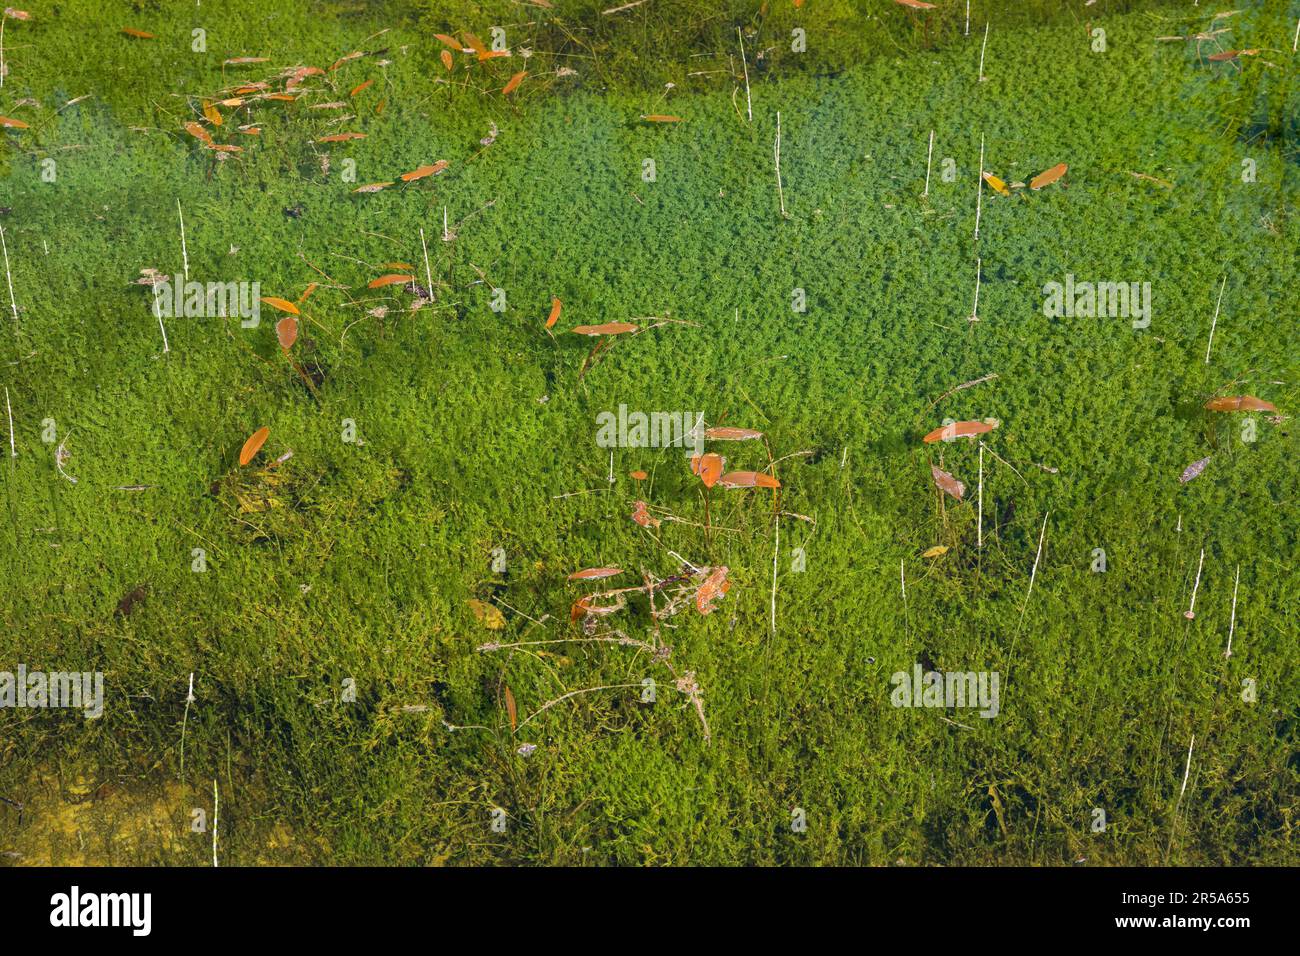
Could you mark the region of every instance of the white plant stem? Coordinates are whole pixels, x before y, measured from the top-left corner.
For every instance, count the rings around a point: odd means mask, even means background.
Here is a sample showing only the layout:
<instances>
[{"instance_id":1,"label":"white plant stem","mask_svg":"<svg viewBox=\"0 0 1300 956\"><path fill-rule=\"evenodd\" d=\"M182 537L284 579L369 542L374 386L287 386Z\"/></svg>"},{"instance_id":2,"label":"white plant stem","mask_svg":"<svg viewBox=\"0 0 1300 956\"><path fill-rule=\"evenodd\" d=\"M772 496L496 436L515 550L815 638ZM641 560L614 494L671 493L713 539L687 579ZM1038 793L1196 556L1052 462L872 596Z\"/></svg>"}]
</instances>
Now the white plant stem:
<instances>
[{"instance_id":1,"label":"white plant stem","mask_svg":"<svg viewBox=\"0 0 1300 956\"><path fill-rule=\"evenodd\" d=\"M1232 642L1235 631L1235 618L1237 603L1240 574L1240 565L1238 564L1236 571L1236 579L1235 579L1231 613L1230 630L1226 649L1224 655L1225 658L1230 658L1232 654Z\"/></svg>"},{"instance_id":2,"label":"white plant stem","mask_svg":"<svg viewBox=\"0 0 1300 956\"><path fill-rule=\"evenodd\" d=\"M433 295L433 286L425 236L422 226L420 232L425 268L426 266L426 280L428 284L428 291L431 298Z\"/></svg>"},{"instance_id":3,"label":"white plant stem","mask_svg":"<svg viewBox=\"0 0 1300 956\"><path fill-rule=\"evenodd\" d=\"M188 282L188 264L187 247L183 217L180 201L178 197L177 203L183 258L183 269L184 277Z\"/></svg>"},{"instance_id":4,"label":"white plant stem","mask_svg":"<svg viewBox=\"0 0 1300 956\"><path fill-rule=\"evenodd\" d=\"M989 31L989 22L986 20L986 28L981 49L979 68L979 81L983 82L985 79L983 72L984 61Z\"/></svg>"},{"instance_id":5,"label":"white plant stem","mask_svg":"<svg viewBox=\"0 0 1300 956\"><path fill-rule=\"evenodd\" d=\"M7 252L7 243L4 238L4 229L0 226L0 248L3 252L7 284L11 302L11 308L14 318L16 328L19 320L8 257Z\"/></svg>"},{"instance_id":6,"label":"white plant stem","mask_svg":"<svg viewBox=\"0 0 1300 956\"><path fill-rule=\"evenodd\" d=\"M783 218L788 218L784 204L783 189L780 167L781 128L780 115L780 111L776 112L776 134L774 150L774 159L780 207L781 214Z\"/></svg>"},{"instance_id":7,"label":"white plant stem","mask_svg":"<svg viewBox=\"0 0 1300 956\"><path fill-rule=\"evenodd\" d=\"M12 413L10 402L9 391L6 385L5 391L6 405L8 424L9 442L11 447L11 458L17 458Z\"/></svg>"},{"instance_id":8,"label":"white plant stem","mask_svg":"<svg viewBox=\"0 0 1300 956\"><path fill-rule=\"evenodd\" d=\"M930 130L929 145L927 156L927 164L925 186L923 196L928 196L928 191L930 180L934 139L934 131Z\"/></svg>"},{"instance_id":9,"label":"white plant stem","mask_svg":"<svg viewBox=\"0 0 1300 956\"><path fill-rule=\"evenodd\" d=\"M1210 360L1211 351L1214 334L1217 324L1217 319L1220 313L1220 309L1225 285L1226 285L1226 273L1221 282L1221 286L1211 327L1207 344L1205 363L1208 364Z\"/></svg>"},{"instance_id":10,"label":"white plant stem","mask_svg":"<svg viewBox=\"0 0 1300 956\"><path fill-rule=\"evenodd\" d=\"M983 488L983 454L984 450L982 442L979 451L978 503L977 534L977 548L982 549L982 510Z\"/></svg>"},{"instance_id":11,"label":"white plant stem","mask_svg":"<svg viewBox=\"0 0 1300 956\"><path fill-rule=\"evenodd\" d=\"M744 76L747 106L747 113L748 121L752 124L752 104L750 92L750 87L743 44L743 36L738 26L737 32Z\"/></svg>"},{"instance_id":12,"label":"white plant stem","mask_svg":"<svg viewBox=\"0 0 1300 956\"><path fill-rule=\"evenodd\" d=\"M978 242L979 234L979 227L982 210L982 191L984 158L985 152L984 135L981 133L981 141L979 165L977 183L977 212L974 233L974 239Z\"/></svg>"},{"instance_id":13,"label":"white plant stem","mask_svg":"<svg viewBox=\"0 0 1300 956\"><path fill-rule=\"evenodd\" d=\"M1204 557L1204 548L1202 548L1200 554L1200 558L1188 609L1184 616L1190 620L1194 618L1194 607L1203 565Z\"/></svg>"},{"instance_id":14,"label":"white plant stem","mask_svg":"<svg viewBox=\"0 0 1300 956\"><path fill-rule=\"evenodd\" d=\"M977 257L977 279L975 289L972 313L970 317L970 321L979 322L978 313L978 304L982 273L982 260Z\"/></svg>"}]
</instances>

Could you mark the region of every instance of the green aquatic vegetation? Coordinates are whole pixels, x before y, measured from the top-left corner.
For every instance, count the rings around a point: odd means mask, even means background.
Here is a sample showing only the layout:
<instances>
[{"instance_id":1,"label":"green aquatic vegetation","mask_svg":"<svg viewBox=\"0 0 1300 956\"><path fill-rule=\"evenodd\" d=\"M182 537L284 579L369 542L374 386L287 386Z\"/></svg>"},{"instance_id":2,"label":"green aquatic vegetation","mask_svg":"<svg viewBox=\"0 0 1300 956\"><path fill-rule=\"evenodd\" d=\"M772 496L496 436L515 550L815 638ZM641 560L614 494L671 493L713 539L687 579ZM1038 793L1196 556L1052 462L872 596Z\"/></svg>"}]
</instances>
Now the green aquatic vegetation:
<instances>
[{"instance_id":1,"label":"green aquatic vegetation","mask_svg":"<svg viewBox=\"0 0 1300 956\"><path fill-rule=\"evenodd\" d=\"M4 229L18 314L0 332L17 455L2 462L4 663L105 672L106 715L3 713L0 793L30 806L22 824L0 805L0 849L54 862L74 852L52 791L145 807L133 834L184 816L220 780L227 861L487 863L1282 863L1295 862L1297 357L1287 335L1296 309L1294 66L1279 52L1235 66L1198 61L1194 44L1152 40L1206 28L1180 5L1095 5L1108 50L1094 54L1085 24L1035 3L995 16L980 83L978 30L873 4L808 4L809 59L787 52L794 8L657 3L605 18L611 0L553 13L516 4L431 4L391 10L236 3L221 11L149 10L120 25L78 2L8 32L0 112L31 124L3 134ZM702 689L709 741L689 700L667 686L648 704L639 687L655 666L643 648L575 642L481 653L479 645L574 638L572 570L609 565L668 578L687 563L729 567L732 588L708 617L687 607L660 634ZM707 443L735 469L775 468L781 492L711 489L707 498L683 448L613 448L598 445L598 416L618 409L703 411L708 423L761 429L764 441ZM164 344L140 270L182 273L203 282L248 282L292 302L314 281L294 347L315 390L281 357L270 306L255 329L235 317L167 318ZM261 136L217 135L245 149L222 160L182 129L219 90L297 64L329 65L356 49L370 53L311 83L344 111L270 102L254 110ZM1003 675L999 716L890 705L891 676L916 665ZM1044 315L1045 285L1077 281L1151 283L1151 319ZM489 31L498 20L531 74L507 100L500 92L517 59L441 66L436 30ZM103 859L205 863L208 840L174 836L101 845ZM1232 44L1280 49L1289 24L1263 4L1234 17ZM986 168L1013 184L1066 161L1066 178L1039 192L976 193L981 137ZM979 515L977 442L921 443L943 421L989 418ZM391 262L409 262L435 298L415 312L403 287L365 288ZM573 325L679 320L617 339L583 375L593 342ZM1251 393L1275 403L1281 415L1206 413L1211 396ZM569 690L626 685L565 700L512 734L502 700L508 685L523 717ZM444 158L447 172L366 195L353 190ZM615 620L638 641L654 623L646 600L635 594ZM680 520L644 530L629 519L637 499ZM239 447L261 425L271 434L257 462L237 468ZM940 500L931 463L965 483L965 501ZM734 41L737 26L748 33L751 123ZM1191 783L1174 811L1189 737L1197 736ZM486 630L469 601L496 605L505 627ZM1210 362L1203 359L1220 284L1225 289ZM782 218L772 151L781 112ZM1233 656L1223 656L1239 565ZM221 69L222 58L257 55L272 63ZM542 328L554 296L565 304L552 336ZM1183 618L1204 548L1194 622ZM189 673L184 780L176 781ZM1183 468L1209 454L1204 474L1180 484ZM314 142L343 129L367 133L347 143ZM122 25L155 32L154 42L118 36ZM923 197L930 130L936 135L929 192ZM979 322L968 321L979 259ZM185 38L206 28L207 55Z\"/></svg>"}]
</instances>

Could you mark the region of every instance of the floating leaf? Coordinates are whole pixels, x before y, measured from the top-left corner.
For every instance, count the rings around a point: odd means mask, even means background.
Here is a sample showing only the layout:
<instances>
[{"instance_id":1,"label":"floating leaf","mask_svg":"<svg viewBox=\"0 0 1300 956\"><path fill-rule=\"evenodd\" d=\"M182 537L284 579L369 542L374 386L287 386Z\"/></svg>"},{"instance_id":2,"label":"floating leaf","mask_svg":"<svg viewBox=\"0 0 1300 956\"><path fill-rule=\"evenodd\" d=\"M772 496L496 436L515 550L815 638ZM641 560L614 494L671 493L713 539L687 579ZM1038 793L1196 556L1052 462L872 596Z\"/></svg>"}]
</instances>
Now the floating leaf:
<instances>
[{"instance_id":1,"label":"floating leaf","mask_svg":"<svg viewBox=\"0 0 1300 956\"><path fill-rule=\"evenodd\" d=\"M936 485L944 492L958 500L962 500L965 489L963 483L954 478L951 474L932 465L932 475Z\"/></svg>"},{"instance_id":2,"label":"floating leaf","mask_svg":"<svg viewBox=\"0 0 1300 956\"><path fill-rule=\"evenodd\" d=\"M446 160L439 160L438 162L428 165L423 165L414 170L403 174L399 177L402 181L409 182L424 178L429 176L436 175L448 168L449 164Z\"/></svg>"},{"instance_id":3,"label":"floating leaf","mask_svg":"<svg viewBox=\"0 0 1300 956\"><path fill-rule=\"evenodd\" d=\"M1064 163L1060 163L1034 177L1029 184L1029 188L1033 190L1038 190L1057 181L1063 177L1068 170L1068 166Z\"/></svg>"},{"instance_id":4,"label":"floating leaf","mask_svg":"<svg viewBox=\"0 0 1300 956\"><path fill-rule=\"evenodd\" d=\"M968 421L952 422L934 430L924 436L923 441L928 444L941 440L963 437L969 437L988 432L997 427L997 420L987 420L983 421Z\"/></svg>"},{"instance_id":5,"label":"floating leaf","mask_svg":"<svg viewBox=\"0 0 1300 956\"><path fill-rule=\"evenodd\" d=\"M921 554L922 558L930 559L941 556L950 550L949 546L937 545L928 549Z\"/></svg>"},{"instance_id":6,"label":"floating leaf","mask_svg":"<svg viewBox=\"0 0 1300 956\"><path fill-rule=\"evenodd\" d=\"M395 284L406 284L414 281L413 275L393 274L378 277L368 283L368 288L373 289Z\"/></svg>"},{"instance_id":7,"label":"floating leaf","mask_svg":"<svg viewBox=\"0 0 1300 956\"><path fill-rule=\"evenodd\" d=\"M299 310L295 304L284 299L270 296L263 296L260 301L277 309L295 316L300 314Z\"/></svg>"},{"instance_id":8,"label":"floating leaf","mask_svg":"<svg viewBox=\"0 0 1300 956\"><path fill-rule=\"evenodd\" d=\"M261 449L269 437L269 427L264 426L253 433L242 446L239 457L239 463L241 467L248 465Z\"/></svg>"},{"instance_id":9,"label":"floating leaf","mask_svg":"<svg viewBox=\"0 0 1300 956\"><path fill-rule=\"evenodd\" d=\"M722 470L725 466L726 459L722 456L712 453L708 453L700 456L691 456L691 472L700 477L706 488L712 488L718 481L722 474Z\"/></svg>"},{"instance_id":10,"label":"floating leaf","mask_svg":"<svg viewBox=\"0 0 1300 956\"><path fill-rule=\"evenodd\" d=\"M500 609L493 605L477 599L468 599L467 603L475 617L483 626L490 630L500 630L505 627L506 621Z\"/></svg>"},{"instance_id":11,"label":"floating leaf","mask_svg":"<svg viewBox=\"0 0 1300 956\"><path fill-rule=\"evenodd\" d=\"M1011 194L1004 181L995 175L983 171L982 176L986 183L999 194L1009 197Z\"/></svg>"},{"instance_id":12,"label":"floating leaf","mask_svg":"<svg viewBox=\"0 0 1300 956\"><path fill-rule=\"evenodd\" d=\"M527 71L519 71L512 76L505 85L501 92L503 96L507 96L516 89L527 75Z\"/></svg>"},{"instance_id":13,"label":"floating leaf","mask_svg":"<svg viewBox=\"0 0 1300 956\"><path fill-rule=\"evenodd\" d=\"M715 604L729 591L731 586L727 578L729 570L727 566L719 566L711 572L697 590L695 597L696 608L701 615L707 615L716 609Z\"/></svg>"},{"instance_id":14,"label":"floating leaf","mask_svg":"<svg viewBox=\"0 0 1300 956\"><path fill-rule=\"evenodd\" d=\"M562 301L557 297L553 297L550 313L546 321L545 328L549 330L554 327L560 316L562 308Z\"/></svg>"},{"instance_id":15,"label":"floating leaf","mask_svg":"<svg viewBox=\"0 0 1300 956\"><path fill-rule=\"evenodd\" d=\"M1199 475L1204 469L1213 456L1207 456L1188 466L1182 473L1179 479L1180 483L1187 483Z\"/></svg>"},{"instance_id":16,"label":"floating leaf","mask_svg":"<svg viewBox=\"0 0 1300 956\"><path fill-rule=\"evenodd\" d=\"M596 580L611 577L623 573L622 569L613 567L595 567L581 570L568 575L567 580L571 581L580 580Z\"/></svg>"},{"instance_id":17,"label":"floating leaf","mask_svg":"<svg viewBox=\"0 0 1300 956\"><path fill-rule=\"evenodd\" d=\"M733 427L718 427L705 430L705 437L714 440L739 441L761 438L764 433L752 429Z\"/></svg>"},{"instance_id":18,"label":"floating leaf","mask_svg":"<svg viewBox=\"0 0 1300 956\"><path fill-rule=\"evenodd\" d=\"M571 329L571 333L591 336L604 335L614 335L638 331L638 326L624 322L611 322L605 324L590 326L577 326Z\"/></svg>"},{"instance_id":19,"label":"floating leaf","mask_svg":"<svg viewBox=\"0 0 1300 956\"><path fill-rule=\"evenodd\" d=\"M750 471L734 471L722 475L718 480L718 484L725 488L762 488L777 489L781 487L780 483L775 477L765 473Z\"/></svg>"},{"instance_id":20,"label":"floating leaf","mask_svg":"<svg viewBox=\"0 0 1300 956\"><path fill-rule=\"evenodd\" d=\"M281 348L287 352L296 341L298 334L298 322L296 318L289 316L280 320L276 325L276 335Z\"/></svg>"},{"instance_id":21,"label":"floating leaf","mask_svg":"<svg viewBox=\"0 0 1300 956\"><path fill-rule=\"evenodd\" d=\"M635 510L631 517L634 522L643 527L652 528L660 527L661 521L649 514L646 502L638 500L635 504Z\"/></svg>"},{"instance_id":22,"label":"floating leaf","mask_svg":"<svg viewBox=\"0 0 1300 956\"><path fill-rule=\"evenodd\" d=\"M504 686L504 698L508 717L512 733L516 730L517 724L517 708L515 698L511 690L508 686Z\"/></svg>"},{"instance_id":23,"label":"floating leaf","mask_svg":"<svg viewBox=\"0 0 1300 956\"><path fill-rule=\"evenodd\" d=\"M1229 396L1212 399L1203 406L1208 410L1219 412L1254 411L1276 411L1276 407L1272 404L1255 397L1248 396Z\"/></svg>"}]
</instances>

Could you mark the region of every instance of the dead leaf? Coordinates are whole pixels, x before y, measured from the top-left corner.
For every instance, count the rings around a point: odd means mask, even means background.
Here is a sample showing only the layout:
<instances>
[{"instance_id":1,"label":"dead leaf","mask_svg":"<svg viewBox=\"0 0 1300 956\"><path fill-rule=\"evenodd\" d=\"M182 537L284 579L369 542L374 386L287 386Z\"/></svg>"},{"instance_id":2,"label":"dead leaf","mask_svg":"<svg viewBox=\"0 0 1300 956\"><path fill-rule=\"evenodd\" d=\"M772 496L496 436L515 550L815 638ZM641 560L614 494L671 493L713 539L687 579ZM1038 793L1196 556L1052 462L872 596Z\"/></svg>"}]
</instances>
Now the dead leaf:
<instances>
[{"instance_id":1,"label":"dead leaf","mask_svg":"<svg viewBox=\"0 0 1300 956\"><path fill-rule=\"evenodd\" d=\"M253 433L242 446L239 457L239 465L243 467L248 465L259 452L269 437L269 427L263 426Z\"/></svg>"}]
</instances>

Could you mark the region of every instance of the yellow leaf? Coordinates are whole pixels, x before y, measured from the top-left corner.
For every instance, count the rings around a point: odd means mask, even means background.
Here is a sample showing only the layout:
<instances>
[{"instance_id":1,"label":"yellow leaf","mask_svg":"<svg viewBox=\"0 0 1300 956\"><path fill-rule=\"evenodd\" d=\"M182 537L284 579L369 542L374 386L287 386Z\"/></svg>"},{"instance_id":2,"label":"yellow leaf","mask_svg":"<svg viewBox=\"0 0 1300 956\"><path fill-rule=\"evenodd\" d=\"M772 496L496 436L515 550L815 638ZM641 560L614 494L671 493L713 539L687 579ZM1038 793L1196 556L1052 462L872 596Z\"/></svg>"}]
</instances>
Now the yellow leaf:
<instances>
[{"instance_id":1,"label":"yellow leaf","mask_svg":"<svg viewBox=\"0 0 1300 956\"><path fill-rule=\"evenodd\" d=\"M986 183L999 194L1005 196L1009 197L1011 194L1004 181L992 174L984 171L982 175Z\"/></svg>"},{"instance_id":2,"label":"yellow leaf","mask_svg":"<svg viewBox=\"0 0 1300 956\"><path fill-rule=\"evenodd\" d=\"M504 628L506 622L503 614L497 607L477 599L469 599L467 603L477 620L490 630L500 630Z\"/></svg>"},{"instance_id":3,"label":"yellow leaf","mask_svg":"<svg viewBox=\"0 0 1300 956\"><path fill-rule=\"evenodd\" d=\"M928 549L920 555L922 556L920 557L929 559L938 557L946 553L950 550L948 546L937 545Z\"/></svg>"}]
</instances>

